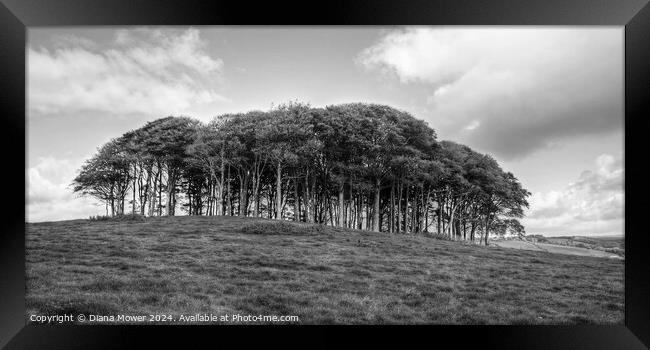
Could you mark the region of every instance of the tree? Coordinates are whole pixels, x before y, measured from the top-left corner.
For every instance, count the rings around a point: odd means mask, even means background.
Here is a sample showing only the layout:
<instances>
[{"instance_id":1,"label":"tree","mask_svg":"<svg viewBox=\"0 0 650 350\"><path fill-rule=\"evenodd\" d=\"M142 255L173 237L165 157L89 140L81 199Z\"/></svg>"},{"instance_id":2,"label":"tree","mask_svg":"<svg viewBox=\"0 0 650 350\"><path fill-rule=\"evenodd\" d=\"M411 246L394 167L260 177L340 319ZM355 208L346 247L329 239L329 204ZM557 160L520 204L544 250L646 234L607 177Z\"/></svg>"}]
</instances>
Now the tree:
<instances>
[{"instance_id":1,"label":"tree","mask_svg":"<svg viewBox=\"0 0 650 350\"><path fill-rule=\"evenodd\" d=\"M75 192L104 201L113 215L124 213L126 196L130 194L133 214L139 209L142 215L162 215L165 207L167 215L176 215L175 209L180 206L189 215L251 215L268 217L281 220L286 218L366 230L430 235L430 227L435 226L435 232L451 238L474 241L478 232L486 245L491 234L505 232L523 235L526 231L519 221L528 205L526 199L530 195L512 173L503 171L495 159L463 145L449 141L438 141L434 129L406 112L385 105L354 103L315 108L296 101L279 105L271 110L219 115L206 125L187 117L167 117L152 121L113 140L100 148L97 154L86 162L73 182Z\"/></svg>"},{"instance_id":2,"label":"tree","mask_svg":"<svg viewBox=\"0 0 650 350\"><path fill-rule=\"evenodd\" d=\"M82 167L79 173L72 182L73 192L81 194L83 196L91 196L102 201L106 201L107 208L110 203L111 213L112 216L124 213L124 199L130 186L129 161L120 147L121 143L118 139L113 139L99 149L97 154L85 163Z\"/></svg>"},{"instance_id":3,"label":"tree","mask_svg":"<svg viewBox=\"0 0 650 350\"><path fill-rule=\"evenodd\" d=\"M256 154L264 154L275 169L275 173L276 187L275 192L276 198L275 206L277 219L282 219L282 185L283 167L297 165L299 157L297 153L301 145L309 139L309 135L311 131L311 126L307 117L310 109L309 105L295 102L291 102L279 106L270 112L269 117L264 119L263 123L263 127L259 128L256 136L260 142L259 146L255 148Z\"/></svg>"}]
</instances>

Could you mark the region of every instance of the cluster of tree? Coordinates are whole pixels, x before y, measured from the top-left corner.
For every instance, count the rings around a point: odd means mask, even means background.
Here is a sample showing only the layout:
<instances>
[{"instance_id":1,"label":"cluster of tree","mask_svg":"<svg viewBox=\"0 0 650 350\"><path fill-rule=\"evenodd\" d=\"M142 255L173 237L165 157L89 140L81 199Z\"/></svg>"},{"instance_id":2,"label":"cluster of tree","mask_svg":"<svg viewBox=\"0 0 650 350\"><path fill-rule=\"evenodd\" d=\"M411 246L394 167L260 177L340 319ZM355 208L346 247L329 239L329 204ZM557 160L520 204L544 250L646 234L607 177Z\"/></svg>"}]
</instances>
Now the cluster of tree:
<instances>
[{"instance_id":1,"label":"cluster of tree","mask_svg":"<svg viewBox=\"0 0 650 350\"><path fill-rule=\"evenodd\" d=\"M355 103L316 108L295 101L269 110L217 116L207 125L186 117L169 117L155 120L136 130L132 130L102 146L94 157L86 162L73 182L74 191L104 201L112 216L129 212L150 216L177 215L177 210L192 215L236 215L300 221L392 233L434 233L456 239L487 242L489 234L501 234L507 231L523 234L524 229L517 219L522 217L529 193L511 173L503 171L491 156L478 153L466 146L448 141L437 142L435 130L407 113L384 105Z\"/></svg>"}]
</instances>

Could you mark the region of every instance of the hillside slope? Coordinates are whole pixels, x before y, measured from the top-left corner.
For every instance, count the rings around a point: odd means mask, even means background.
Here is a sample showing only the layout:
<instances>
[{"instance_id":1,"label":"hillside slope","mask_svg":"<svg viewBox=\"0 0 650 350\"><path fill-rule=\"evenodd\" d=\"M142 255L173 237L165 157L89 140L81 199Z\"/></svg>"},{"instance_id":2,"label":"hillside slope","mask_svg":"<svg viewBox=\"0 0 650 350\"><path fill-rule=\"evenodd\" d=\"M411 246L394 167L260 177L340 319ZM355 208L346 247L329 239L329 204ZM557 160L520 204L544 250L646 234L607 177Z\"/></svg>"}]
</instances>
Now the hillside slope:
<instances>
[{"instance_id":1,"label":"hillside slope","mask_svg":"<svg viewBox=\"0 0 650 350\"><path fill-rule=\"evenodd\" d=\"M382 234L304 224L229 217L163 217L129 222L80 220L31 224L26 226L27 314L171 314L175 318L182 314L298 315L301 323L459 323L463 324L562 323L623 323L624 261L491 247L481 247L423 237Z\"/></svg>"}]
</instances>

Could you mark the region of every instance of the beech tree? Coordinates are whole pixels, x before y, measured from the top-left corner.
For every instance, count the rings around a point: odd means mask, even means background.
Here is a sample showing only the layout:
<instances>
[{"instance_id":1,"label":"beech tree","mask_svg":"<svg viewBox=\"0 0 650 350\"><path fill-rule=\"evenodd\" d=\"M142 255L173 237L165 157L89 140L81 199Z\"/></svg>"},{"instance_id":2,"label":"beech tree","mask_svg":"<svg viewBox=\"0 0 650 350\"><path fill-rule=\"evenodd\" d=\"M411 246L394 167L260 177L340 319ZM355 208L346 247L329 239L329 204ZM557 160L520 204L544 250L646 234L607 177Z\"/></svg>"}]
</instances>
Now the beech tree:
<instances>
[{"instance_id":1,"label":"beech tree","mask_svg":"<svg viewBox=\"0 0 650 350\"><path fill-rule=\"evenodd\" d=\"M82 195L91 196L106 203L107 212L109 207L111 215L124 214L124 201L130 186L130 164L119 140L113 139L98 149L98 153L90 159L85 162L79 173L72 182L73 191Z\"/></svg>"}]
</instances>

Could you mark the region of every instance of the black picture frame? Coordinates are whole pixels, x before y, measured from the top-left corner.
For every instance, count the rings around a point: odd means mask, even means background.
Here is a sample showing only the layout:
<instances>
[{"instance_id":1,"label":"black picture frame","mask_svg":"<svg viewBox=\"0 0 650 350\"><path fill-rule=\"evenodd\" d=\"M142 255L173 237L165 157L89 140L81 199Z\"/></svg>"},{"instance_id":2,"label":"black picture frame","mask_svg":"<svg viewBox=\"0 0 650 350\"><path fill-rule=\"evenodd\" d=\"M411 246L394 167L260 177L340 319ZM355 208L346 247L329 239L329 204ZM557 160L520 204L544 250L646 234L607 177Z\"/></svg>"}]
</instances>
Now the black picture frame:
<instances>
[{"instance_id":1,"label":"black picture frame","mask_svg":"<svg viewBox=\"0 0 650 350\"><path fill-rule=\"evenodd\" d=\"M316 3L280 2L262 3L188 0L184 1L156 0L0 0L0 106L3 134L0 138L3 154L3 183L7 184L2 197L5 203L0 222L0 347L11 349L36 348L84 349L138 347L177 342L185 348L196 348L199 344L220 345L226 340L238 346L256 342L263 346L273 343L304 345L349 342L338 334L353 335L365 344L398 341L403 347L406 341L417 340L426 346L443 346L464 347L468 345L506 349L643 349L650 346L650 259L646 251L649 247L643 219L649 210L643 141L648 131L647 103L650 99L650 7L645 0L575 0L407 1L325 1ZM26 128L25 54L26 28L43 26L110 25L250 25L274 24L291 25L426 25L625 25L625 154L625 206L625 326L467 326L313 327L289 326L276 327L188 326L63 326L25 325L25 245L24 241L25 195L26 178L15 169L25 166Z\"/></svg>"}]
</instances>

